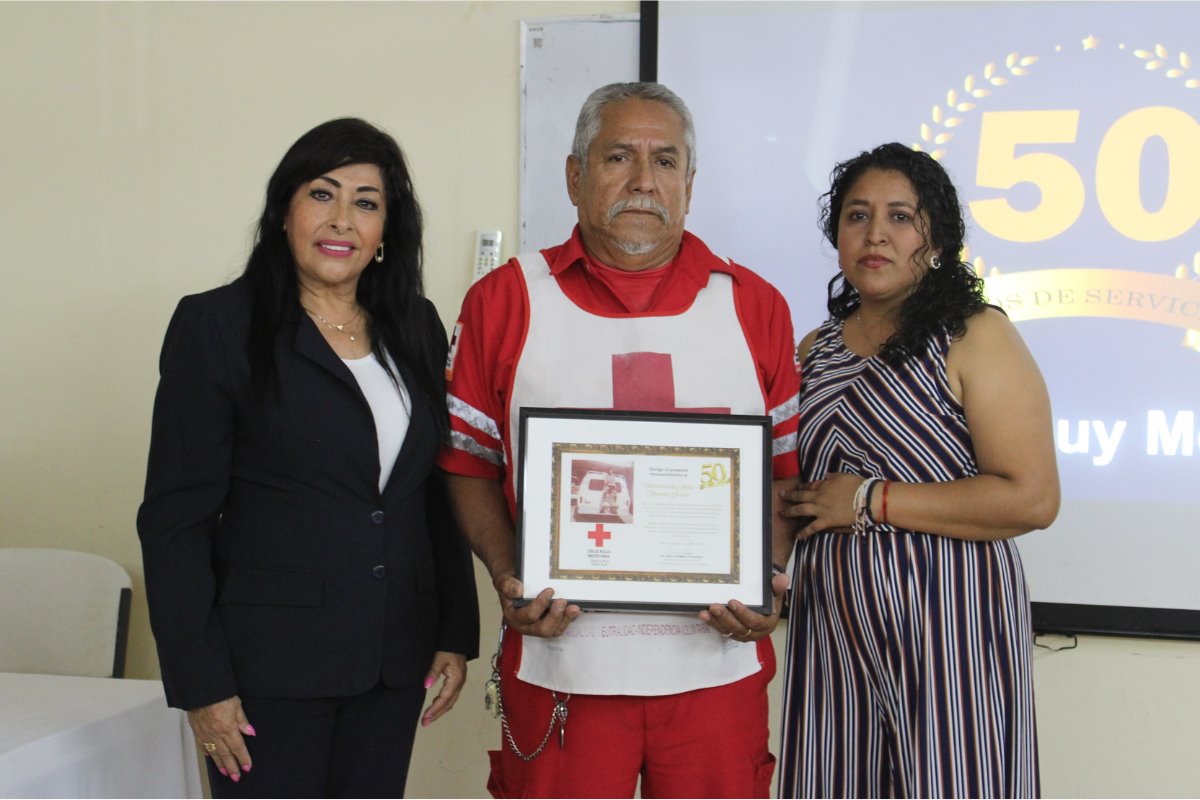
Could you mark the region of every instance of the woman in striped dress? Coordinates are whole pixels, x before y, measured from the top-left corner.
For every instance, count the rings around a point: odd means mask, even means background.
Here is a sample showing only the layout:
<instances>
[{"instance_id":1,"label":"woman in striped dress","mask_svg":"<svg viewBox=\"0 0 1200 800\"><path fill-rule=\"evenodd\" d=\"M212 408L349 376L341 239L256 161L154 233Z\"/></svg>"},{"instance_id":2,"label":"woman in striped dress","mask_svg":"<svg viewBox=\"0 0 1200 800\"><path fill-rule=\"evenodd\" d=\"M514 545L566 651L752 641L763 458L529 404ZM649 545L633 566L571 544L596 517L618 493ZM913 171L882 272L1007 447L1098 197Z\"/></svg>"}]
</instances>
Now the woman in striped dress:
<instances>
[{"instance_id":1,"label":"woman in striped dress","mask_svg":"<svg viewBox=\"0 0 1200 800\"><path fill-rule=\"evenodd\" d=\"M841 272L829 282L829 321L803 339L797 353L802 366L800 453L802 483L783 496L799 522L786 665L779 797L1031 797L1039 792L1030 649L1032 635L1025 581L1013 537L1050 525L1058 512L1059 492L1047 391L1036 364L1006 315L984 303L980 281L961 259L965 227L956 192L943 167L926 155L893 142L836 166L822 212L822 229L837 251Z\"/></svg>"}]
</instances>

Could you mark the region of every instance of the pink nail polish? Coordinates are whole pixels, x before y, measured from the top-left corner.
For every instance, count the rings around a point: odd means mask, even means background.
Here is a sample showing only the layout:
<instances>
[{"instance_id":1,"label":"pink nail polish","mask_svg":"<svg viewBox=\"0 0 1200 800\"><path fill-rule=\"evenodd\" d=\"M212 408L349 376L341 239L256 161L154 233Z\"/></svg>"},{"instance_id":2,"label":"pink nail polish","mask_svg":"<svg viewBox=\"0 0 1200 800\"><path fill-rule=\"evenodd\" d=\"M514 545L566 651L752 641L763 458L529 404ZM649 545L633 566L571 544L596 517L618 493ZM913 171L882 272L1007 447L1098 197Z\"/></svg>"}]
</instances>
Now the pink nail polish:
<instances>
[{"instance_id":1,"label":"pink nail polish","mask_svg":"<svg viewBox=\"0 0 1200 800\"><path fill-rule=\"evenodd\" d=\"M431 676L425 678L424 685L424 689L428 689L432 686L434 682L434 678Z\"/></svg>"},{"instance_id":2,"label":"pink nail polish","mask_svg":"<svg viewBox=\"0 0 1200 800\"><path fill-rule=\"evenodd\" d=\"M252 736L256 736L256 732L253 726L248 723L245 728L245 734Z\"/></svg>"},{"instance_id":3,"label":"pink nail polish","mask_svg":"<svg viewBox=\"0 0 1200 800\"><path fill-rule=\"evenodd\" d=\"M228 777L228 773L226 769L223 767L219 767L218 770L222 775Z\"/></svg>"},{"instance_id":4,"label":"pink nail polish","mask_svg":"<svg viewBox=\"0 0 1200 800\"><path fill-rule=\"evenodd\" d=\"M236 783L240 781L240 775L236 774L234 774L230 776L231 780Z\"/></svg>"},{"instance_id":5,"label":"pink nail polish","mask_svg":"<svg viewBox=\"0 0 1200 800\"><path fill-rule=\"evenodd\" d=\"M422 727L427 727L431 722L430 718L426 717L422 719L422 724L421 722Z\"/></svg>"},{"instance_id":6,"label":"pink nail polish","mask_svg":"<svg viewBox=\"0 0 1200 800\"><path fill-rule=\"evenodd\" d=\"M252 764L246 764L242 766L242 770L247 773L251 771Z\"/></svg>"}]
</instances>

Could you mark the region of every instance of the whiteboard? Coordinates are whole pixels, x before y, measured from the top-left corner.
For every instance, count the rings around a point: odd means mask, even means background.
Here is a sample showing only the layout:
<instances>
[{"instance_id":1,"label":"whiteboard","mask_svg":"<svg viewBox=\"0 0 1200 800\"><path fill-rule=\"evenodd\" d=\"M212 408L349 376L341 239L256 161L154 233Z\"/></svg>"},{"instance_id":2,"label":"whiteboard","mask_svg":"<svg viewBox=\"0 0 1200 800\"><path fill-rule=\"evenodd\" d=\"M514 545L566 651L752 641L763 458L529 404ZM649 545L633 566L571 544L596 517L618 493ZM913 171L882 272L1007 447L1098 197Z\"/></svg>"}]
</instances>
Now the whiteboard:
<instances>
[{"instance_id":1,"label":"whiteboard","mask_svg":"<svg viewBox=\"0 0 1200 800\"><path fill-rule=\"evenodd\" d=\"M612 82L637 81L639 72L639 16L634 14L527 19L521 21L520 140L520 253L560 244L568 238L578 218L566 191L565 162L570 153L576 119L583 102L594 89Z\"/></svg>"}]
</instances>

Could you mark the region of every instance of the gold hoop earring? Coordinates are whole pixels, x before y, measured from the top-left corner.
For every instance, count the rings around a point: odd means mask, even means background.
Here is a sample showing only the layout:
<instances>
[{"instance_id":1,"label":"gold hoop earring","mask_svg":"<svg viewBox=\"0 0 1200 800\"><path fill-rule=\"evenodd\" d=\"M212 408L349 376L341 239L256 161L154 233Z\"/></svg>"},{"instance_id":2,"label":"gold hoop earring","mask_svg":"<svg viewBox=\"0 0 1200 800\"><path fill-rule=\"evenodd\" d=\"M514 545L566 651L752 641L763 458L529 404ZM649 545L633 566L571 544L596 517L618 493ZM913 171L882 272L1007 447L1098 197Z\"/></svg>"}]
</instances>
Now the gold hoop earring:
<instances>
[{"instance_id":1,"label":"gold hoop earring","mask_svg":"<svg viewBox=\"0 0 1200 800\"><path fill-rule=\"evenodd\" d=\"M374 259L376 263L383 263L385 255L384 244L381 240L378 246L375 254Z\"/></svg>"}]
</instances>

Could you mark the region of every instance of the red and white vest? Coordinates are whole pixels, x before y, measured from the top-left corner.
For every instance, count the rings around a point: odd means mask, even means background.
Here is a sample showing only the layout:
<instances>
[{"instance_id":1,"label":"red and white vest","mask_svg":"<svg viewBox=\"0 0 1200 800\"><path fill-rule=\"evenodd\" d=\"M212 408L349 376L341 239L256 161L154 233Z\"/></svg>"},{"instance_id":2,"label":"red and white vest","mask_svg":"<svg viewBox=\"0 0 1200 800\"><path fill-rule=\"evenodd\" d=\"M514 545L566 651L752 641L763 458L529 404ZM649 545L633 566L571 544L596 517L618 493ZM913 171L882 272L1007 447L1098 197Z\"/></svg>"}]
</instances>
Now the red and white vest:
<instances>
[{"instance_id":1,"label":"red and white vest","mask_svg":"<svg viewBox=\"0 0 1200 800\"><path fill-rule=\"evenodd\" d=\"M529 296L529 328L515 368L508 412L512 454L519 452L519 410L524 407L701 411L712 413L767 414L767 404L762 381L735 306L732 275L714 271L689 308L675 315L597 315L579 307L561 291L543 256L536 252L518 257ZM525 637L518 677L525 681L559 691L588 694L665 695L731 683L760 670L755 646L723 638L692 614L595 612L582 615L557 639Z\"/></svg>"}]
</instances>

